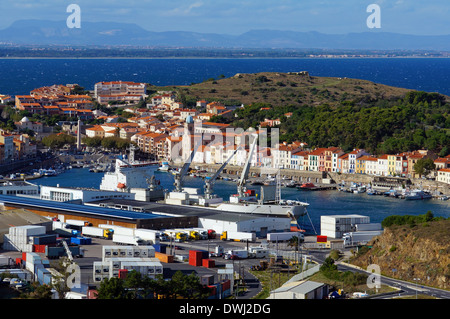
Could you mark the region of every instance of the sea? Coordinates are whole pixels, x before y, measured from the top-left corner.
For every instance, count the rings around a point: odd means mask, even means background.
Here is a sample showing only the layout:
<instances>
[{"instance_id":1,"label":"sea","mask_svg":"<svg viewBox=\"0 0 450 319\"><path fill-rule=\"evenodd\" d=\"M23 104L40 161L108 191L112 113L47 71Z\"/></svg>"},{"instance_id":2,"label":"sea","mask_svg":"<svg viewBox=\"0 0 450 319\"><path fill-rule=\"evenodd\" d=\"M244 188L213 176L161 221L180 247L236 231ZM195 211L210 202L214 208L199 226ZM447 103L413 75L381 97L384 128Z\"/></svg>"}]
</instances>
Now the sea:
<instances>
[{"instance_id":1,"label":"sea","mask_svg":"<svg viewBox=\"0 0 450 319\"><path fill-rule=\"evenodd\" d=\"M217 78L222 75L229 77L239 73L307 71L313 76L342 77L361 79L392 86L450 95L450 58L265 58L212 58L208 59L202 58L191 59L187 58L121 59L108 59L104 58L90 59L85 58L75 59L29 58L31 59L2 58L0 62L1 75L0 80L0 94L17 95L27 94L35 88L56 84L76 83L88 90L93 90L95 83L102 81L111 81L118 80L142 82L160 86L177 85L188 85L192 83L198 83L211 78Z\"/></svg>"},{"instance_id":2,"label":"sea","mask_svg":"<svg viewBox=\"0 0 450 319\"><path fill-rule=\"evenodd\" d=\"M317 191L300 191L295 188L281 187L281 199L298 200L309 204L307 210L308 214L298 219L299 226L311 233L320 234L320 215L338 215L357 214L371 217L370 221L374 223L381 223L383 219L391 215L421 215L431 211L434 216L450 218L450 200L444 201L436 199L422 200L409 200L369 195L365 193L353 194L335 190ZM104 173L90 172L88 168L72 168L56 176L42 177L31 182L39 185L67 187L74 187L99 188ZM214 187L214 193L226 200L233 194L237 193L237 183L232 181L217 180ZM174 176L169 172L154 171L155 178L160 181L162 188L173 191ZM203 192L204 184L204 179L199 177L186 176L184 186L198 188ZM254 189L258 194L261 186L254 186L248 185L248 189Z\"/></svg>"},{"instance_id":3,"label":"sea","mask_svg":"<svg viewBox=\"0 0 450 319\"><path fill-rule=\"evenodd\" d=\"M269 58L222 59L218 58L141 59L33 59L21 59L8 58L0 60L0 94L18 95L27 94L33 89L47 85L76 83L88 90L93 90L96 82L120 80L150 83L157 86L187 85L223 75L228 77L240 73L307 71L313 76L342 77L361 79L392 86L450 95L450 58ZM282 198L309 202L308 213L304 222L319 232L321 215L348 214L360 214L370 216L372 222L380 222L386 217L393 214L425 214L429 209L436 216L450 217L450 201L429 200L423 201L408 201L364 194L353 194L335 191L302 192L292 188L282 188ZM72 169L58 176L38 178L35 183L43 185L99 188L102 174L90 172L86 169ZM225 199L236 192L236 183L218 180L215 189L217 194ZM155 172L157 178L165 188L173 188L173 176L167 173ZM185 184L191 187L203 187L203 179L188 177Z\"/></svg>"}]
</instances>

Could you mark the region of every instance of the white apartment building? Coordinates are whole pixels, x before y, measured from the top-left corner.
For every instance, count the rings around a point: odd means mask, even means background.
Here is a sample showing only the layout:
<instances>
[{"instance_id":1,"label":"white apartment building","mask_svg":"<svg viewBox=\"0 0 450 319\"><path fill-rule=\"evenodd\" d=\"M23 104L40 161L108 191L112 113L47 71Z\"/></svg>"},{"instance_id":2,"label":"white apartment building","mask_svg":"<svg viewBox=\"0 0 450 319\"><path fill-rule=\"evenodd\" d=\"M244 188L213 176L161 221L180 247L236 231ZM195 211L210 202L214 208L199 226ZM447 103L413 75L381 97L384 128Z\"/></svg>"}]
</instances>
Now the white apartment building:
<instances>
[{"instance_id":1,"label":"white apartment building","mask_svg":"<svg viewBox=\"0 0 450 319\"><path fill-rule=\"evenodd\" d=\"M96 99L101 95L107 96L108 95L121 95L126 94L135 95L139 95L143 97L146 96L146 92L147 84L143 83L138 83L127 81L112 81L108 82L99 82L95 84L94 89L94 95Z\"/></svg>"},{"instance_id":2,"label":"white apartment building","mask_svg":"<svg viewBox=\"0 0 450 319\"><path fill-rule=\"evenodd\" d=\"M446 168L442 169L439 169L437 172L436 181L448 184L450 185L450 169Z\"/></svg>"},{"instance_id":3,"label":"white apartment building","mask_svg":"<svg viewBox=\"0 0 450 319\"><path fill-rule=\"evenodd\" d=\"M388 156L386 155L381 155L377 160L377 166L376 175L383 176L387 176L389 175Z\"/></svg>"}]
</instances>

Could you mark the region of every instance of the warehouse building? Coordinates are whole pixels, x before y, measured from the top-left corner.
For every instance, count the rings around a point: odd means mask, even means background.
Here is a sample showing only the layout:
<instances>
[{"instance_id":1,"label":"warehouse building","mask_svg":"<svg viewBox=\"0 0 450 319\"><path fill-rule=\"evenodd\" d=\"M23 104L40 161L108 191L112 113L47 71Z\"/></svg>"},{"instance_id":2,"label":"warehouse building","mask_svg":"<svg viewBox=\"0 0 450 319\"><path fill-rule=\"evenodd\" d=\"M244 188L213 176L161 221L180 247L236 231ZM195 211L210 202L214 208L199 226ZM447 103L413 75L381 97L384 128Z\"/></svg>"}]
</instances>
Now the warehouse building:
<instances>
[{"instance_id":1,"label":"warehouse building","mask_svg":"<svg viewBox=\"0 0 450 319\"><path fill-rule=\"evenodd\" d=\"M53 186L40 186L40 199L47 200L62 202L75 201L79 201L80 203L84 203L104 199L111 199L115 198L124 199L135 199L135 194L133 193L125 192L107 191L95 189L79 188L69 188L65 187Z\"/></svg>"},{"instance_id":2,"label":"warehouse building","mask_svg":"<svg viewBox=\"0 0 450 319\"><path fill-rule=\"evenodd\" d=\"M268 299L321 299L325 298L328 294L328 285L321 283L307 280L309 281L290 282L272 291Z\"/></svg>"},{"instance_id":3,"label":"warehouse building","mask_svg":"<svg viewBox=\"0 0 450 319\"><path fill-rule=\"evenodd\" d=\"M144 202L132 200L111 199L91 202L87 205L96 205L102 207L121 209L143 212L148 212L154 214L161 214L178 218L183 217L194 217L198 219L198 223L195 227L210 229L214 229L217 233L221 233L225 231L254 232L257 237L264 237L270 232L289 231L291 219L287 217L268 217L259 215L247 214L241 214L233 212L220 211L210 208L182 205L172 205L154 202Z\"/></svg>"},{"instance_id":4,"label":"warehouse building","mask_svg":"<svg viewBox=\"0 0 450 319\"><path fill-rule=\"evenodd\" d=\"M87 221L94 226L101 224L108 224L134 228L158 229L188 227L198 227L198 220L197 216L179 216L175 218L171 216L163 214L154 214L150 212L143 212L128 210L113 209L105 207L92 206L77 204L51 201L25 197L0 195L0 205L3 205L4 209L24 209L41 216L64 221L67 219Z\"/></svg>"}]
</instances>

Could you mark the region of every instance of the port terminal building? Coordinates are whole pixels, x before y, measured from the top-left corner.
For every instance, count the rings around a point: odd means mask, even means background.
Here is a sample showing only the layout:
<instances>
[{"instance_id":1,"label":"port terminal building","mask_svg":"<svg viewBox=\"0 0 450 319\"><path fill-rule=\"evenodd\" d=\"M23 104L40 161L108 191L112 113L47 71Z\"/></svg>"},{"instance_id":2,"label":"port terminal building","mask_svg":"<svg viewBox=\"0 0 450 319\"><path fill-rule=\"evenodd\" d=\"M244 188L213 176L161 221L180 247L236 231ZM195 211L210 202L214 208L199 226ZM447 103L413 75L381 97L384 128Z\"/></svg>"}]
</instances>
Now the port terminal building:
<instances>
[{"instance_id":1,"label":"port terminal building","mask_svg":"<svg viewBox=\"0 0 450 319\"><path fill-rule=\"evenodd\" d=\"M253 232L258 237L266 237L268 232L289 231L291 219L287 217L278 217L247 214L241 214L234 212L219 211L212 208L207 208L188 205L176 205L154 202L150 202L121 198L108 198L91 201L81 204L40 199L35 197L0 195L0 204L6 209L25 209L41 216L62 221L72 219L86 221L95 226L102 224L108 224L132 228L141 228L158 230L165 229L198 227L212 229L219 233L226 231Z\"/></svg>"},{"instance_id":2,"label":"port terminal building","mask_svg":"<svg viewBox=\"0 0 450 319\"><path fill-rule=\"evenodd\" d=\"M68 219L80 220L89 222L94 226L101 224L109 224L132 228L161 229L179 227L198 227L198 218L195 216L181 216L177 218L168 215L117 209L96 206L46 200L36 198L17 196L0 195L0 204L4 210L24 209L44 217L59 219L61 221Z\"/></svg>"}]
</instances>

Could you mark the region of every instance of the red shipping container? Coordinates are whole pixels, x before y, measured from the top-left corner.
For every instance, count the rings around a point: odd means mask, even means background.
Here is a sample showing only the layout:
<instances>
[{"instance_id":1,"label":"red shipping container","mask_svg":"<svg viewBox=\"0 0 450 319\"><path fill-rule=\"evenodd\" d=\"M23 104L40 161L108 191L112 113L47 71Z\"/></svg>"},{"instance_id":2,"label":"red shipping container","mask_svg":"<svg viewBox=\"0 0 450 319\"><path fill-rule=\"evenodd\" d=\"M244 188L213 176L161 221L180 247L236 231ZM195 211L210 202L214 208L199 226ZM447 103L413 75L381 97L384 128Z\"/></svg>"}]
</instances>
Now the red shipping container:
<instances>
[{"instance_id":1,"label":"red shipping container","mask_svg":"<svg viewBox=\"0 0 450 319\"><path fill-rule=\"evenodd\" d=\"M41 253L45 253L46 247L48 245L33 245L33 252Z\"/></svg>"},{"instance_id":2,"label":"red shipping container","mask_svg":"<svg viewBox=\"0 0 450 319\"><path fill-rule=\"evenodd\" d=\"M317 243L326 243L327 241L327 236L317 236Z\"/></svg>"},{"instance_id":3,"label":"red shipping container","mask_svg":"<svg viewBox=\"0 0 450 319\"><path fill-rule=\"evenodd\" d=\"M16 258L15 260L15 264L18 265L20 265L22 263L22 259L20 258Z\"/></svg>"},{"instance_id":4,"label":"red shipping container","mask_svg":"<svg viewBox=\"0 0 450 319\"><path fill-rule=\"evenodd\" d=\"M211 268L215 267L215 261L212 259L203 259L202 262L202 266L207 268Z\"/></svg>"},{"instance_id":5,"label":"red shipping container","mask_svg":"<svg viewBox=\"0 0 450 319\"><path fill-rule=\"evenodd\" d=\"M222 284L222 291L224 291L229 290L231 286L231 281L229 280L225 280L227 281L223 281Z\"/></svg>"},{"instance_id":6,"label":"red shipping container","mask_svg":"<svg viewBox=\"0 0 450 319\"><path fill-rule=\"evenodd\" d=\"M25 261L26 261L26 255L27 253L26 252L22 252L22 260Z\"/></svg>"},{"instance_id":7,"label":"red shipping container","mask_svg":"<svg viewBox=\"0 0 450 319\"><path fill-rule=\"evenodd\" d=\"M128 271L127 269L120 269L119 271L119 275L118 277L122 279L125 279L127 275Z\"/></svg>"},{"instance_id":8,"label":"red shipping container","mask_svg":"<svg viewBox=\"0 0 450 319\"><path fill-rule=\"evenodd\" d=\"M189 253L189 265L196 266L201 266L202 264L202 252L200 251L190 250Z\"/></svg>"},{"instance_id":9,"label":"red shipping container","mask_svg":"<svg viewBox=\"0 0 450 319\"><path fill-rule=\"evenodd\" d=\"M209 286L207 286L210 290L210 296L215 296L217 293L217 287L213 285Z\"/></svg>"}]
</instances>

